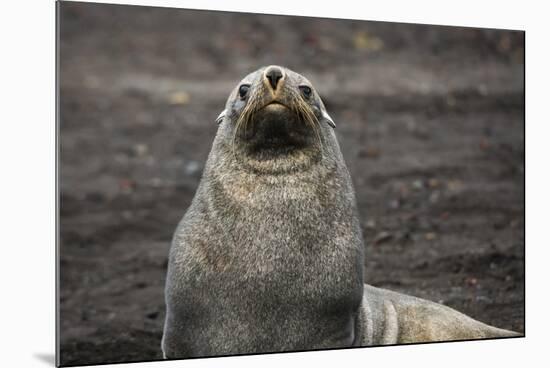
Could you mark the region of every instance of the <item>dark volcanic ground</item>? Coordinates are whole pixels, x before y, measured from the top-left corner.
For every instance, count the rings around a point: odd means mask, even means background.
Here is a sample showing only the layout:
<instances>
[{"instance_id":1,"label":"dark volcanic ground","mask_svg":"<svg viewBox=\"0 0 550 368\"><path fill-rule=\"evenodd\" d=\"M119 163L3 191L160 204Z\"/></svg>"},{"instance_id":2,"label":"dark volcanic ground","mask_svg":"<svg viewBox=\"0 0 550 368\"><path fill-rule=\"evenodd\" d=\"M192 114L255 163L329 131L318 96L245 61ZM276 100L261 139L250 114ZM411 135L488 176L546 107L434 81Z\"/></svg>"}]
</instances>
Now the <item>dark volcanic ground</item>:
<instances>
[{"instance_id":1,"label":"dark volcanic ground","mask_svg":"<svg viewBox=\"0 0 550 368\"><path fill-rule=\"evenodd\" d=\"M160 343L164 314L163 290L168 250L173 230L191 201L216 130L215 120L231 88L247 73L265 64L282 64L307 76L316 85L337 125L338 137L355 185L366 246L366 282L444 303L487 323L524 332L524 162L523 33L473 29L219 13L71 3L61 3L60 193L60 291L61 361L64 365L161 359Z\"/></svg>"}]
</instances>

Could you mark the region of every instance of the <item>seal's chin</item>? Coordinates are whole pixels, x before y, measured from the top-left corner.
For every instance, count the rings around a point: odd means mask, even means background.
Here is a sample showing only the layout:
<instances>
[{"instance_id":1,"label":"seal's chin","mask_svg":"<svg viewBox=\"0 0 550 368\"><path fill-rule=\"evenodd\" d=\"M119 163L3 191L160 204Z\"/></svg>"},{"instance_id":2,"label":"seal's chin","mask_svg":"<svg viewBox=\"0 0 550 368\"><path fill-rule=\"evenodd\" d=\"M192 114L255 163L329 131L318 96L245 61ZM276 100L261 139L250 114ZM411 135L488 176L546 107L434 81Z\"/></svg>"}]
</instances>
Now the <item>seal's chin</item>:
<instances>
[{"instance_id":1,"label":"seal's chin","mask_svg":"<svg viewBox=\"0 0 550 368\"><path fill-rule=\"evenodd\" d=\"M310 126L305 125L296 114L288 107L280 103L270 103L256 112L254 120L249 126L250 129L247 135L247 142L253 153L264 150L270 150L274 152L287 153L291 150L304 148L313 143L314 133Z\"/></svg>"}]
</instances>

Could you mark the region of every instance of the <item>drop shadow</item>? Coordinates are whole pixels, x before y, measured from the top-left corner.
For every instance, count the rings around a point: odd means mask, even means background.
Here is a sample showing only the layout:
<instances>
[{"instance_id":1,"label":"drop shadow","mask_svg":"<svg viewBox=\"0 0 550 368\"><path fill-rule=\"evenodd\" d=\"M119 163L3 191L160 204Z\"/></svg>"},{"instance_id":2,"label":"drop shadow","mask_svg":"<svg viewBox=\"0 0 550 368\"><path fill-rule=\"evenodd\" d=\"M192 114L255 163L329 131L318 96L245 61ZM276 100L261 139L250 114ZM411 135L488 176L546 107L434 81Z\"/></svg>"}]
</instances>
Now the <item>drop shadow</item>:
<instances>
[{"instance_id":1,"label":"drop shadow","mask_svg":"<svg viewBox=\"0 0 550 368\"><path fill-rule=\"evenodd\" d=\"M54 354L46 353L35 353L34 356L36 359L48 364L48 365L53 366L55 366L55 356Z\"/></svg>"}]
</instances>

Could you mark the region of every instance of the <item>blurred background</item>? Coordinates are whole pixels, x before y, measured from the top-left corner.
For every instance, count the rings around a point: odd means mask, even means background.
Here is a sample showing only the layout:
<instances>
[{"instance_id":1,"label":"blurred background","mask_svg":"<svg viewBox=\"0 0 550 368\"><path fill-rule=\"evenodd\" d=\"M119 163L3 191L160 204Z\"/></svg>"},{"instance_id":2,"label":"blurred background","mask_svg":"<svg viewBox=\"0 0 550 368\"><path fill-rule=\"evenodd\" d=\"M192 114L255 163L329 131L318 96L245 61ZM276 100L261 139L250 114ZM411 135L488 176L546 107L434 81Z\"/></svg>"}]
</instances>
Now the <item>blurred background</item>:
<instances>
[{"instance_id":1,"label":"blurred background","mask_svg":"<svg viewBox=\"0 0 550 368\"><path fill-rule=\"evenodd\" d=\"M215 121L229 93L242 77L263 65L281 64L306 76L316 86L337 126L337 135L356 190L366 249L366 283L441 302L484 322L524 332L524 33L512 31L198 11L130 6L61 2L60 7L60 216L60 330L61 364L85 364L162 359L160 345L164 316L163 292L168 252L173 231L193 197L217 128Z\"/></svg>"}]
</instances>

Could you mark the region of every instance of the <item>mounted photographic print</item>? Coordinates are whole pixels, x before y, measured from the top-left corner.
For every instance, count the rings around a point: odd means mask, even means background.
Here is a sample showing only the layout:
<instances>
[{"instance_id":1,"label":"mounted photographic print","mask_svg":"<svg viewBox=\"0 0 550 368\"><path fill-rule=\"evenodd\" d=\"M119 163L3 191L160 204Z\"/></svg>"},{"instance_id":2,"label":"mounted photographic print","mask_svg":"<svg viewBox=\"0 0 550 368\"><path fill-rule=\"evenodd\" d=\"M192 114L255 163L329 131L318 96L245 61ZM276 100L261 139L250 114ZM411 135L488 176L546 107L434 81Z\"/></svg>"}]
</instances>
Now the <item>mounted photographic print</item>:
<instances>
[{"instance_id":1,"label":"mounted photographic print","mask_svg":"<svg viewBox=\"0 0 550 368\"><path fill-rule=\"evenodd\" d=\"M61 1L57 4L58 148L58 224L57 363L62 366L178 359L517 337L524 336L525 163L524 158L524 31L504 30L102 4Z\"/></svg>"}]
</instances>

